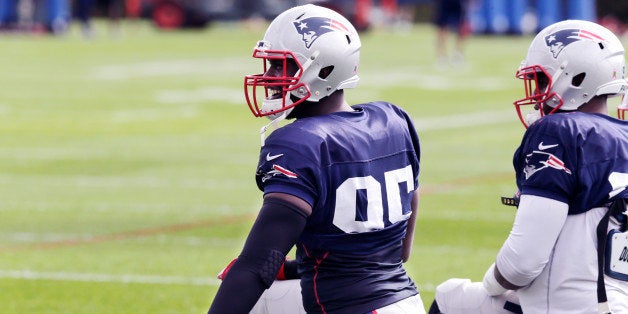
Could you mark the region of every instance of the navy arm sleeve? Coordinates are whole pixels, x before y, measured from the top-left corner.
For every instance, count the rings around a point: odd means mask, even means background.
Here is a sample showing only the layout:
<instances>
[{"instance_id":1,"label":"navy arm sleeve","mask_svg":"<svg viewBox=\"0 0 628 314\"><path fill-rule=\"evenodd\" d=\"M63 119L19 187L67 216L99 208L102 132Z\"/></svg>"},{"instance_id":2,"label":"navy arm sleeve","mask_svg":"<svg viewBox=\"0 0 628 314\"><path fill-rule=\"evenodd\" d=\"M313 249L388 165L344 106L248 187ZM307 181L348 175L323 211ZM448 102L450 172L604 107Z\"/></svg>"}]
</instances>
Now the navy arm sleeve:
<instances>
[{"instance_id":1,"label":"navy arm sleeve","mask_svg":"<svg viewBox=\"0 0 628 314\"><path fill-rule=\"evenodd\" d=\"M210 308L207 314L245 314L250 312L263 292L271 285L286 255L299 238L305 226L307 216L301 209L286 201L272 197L265 198L259 214L250 232L240 255L222 282Z\"/></svg>"}]
</instances>

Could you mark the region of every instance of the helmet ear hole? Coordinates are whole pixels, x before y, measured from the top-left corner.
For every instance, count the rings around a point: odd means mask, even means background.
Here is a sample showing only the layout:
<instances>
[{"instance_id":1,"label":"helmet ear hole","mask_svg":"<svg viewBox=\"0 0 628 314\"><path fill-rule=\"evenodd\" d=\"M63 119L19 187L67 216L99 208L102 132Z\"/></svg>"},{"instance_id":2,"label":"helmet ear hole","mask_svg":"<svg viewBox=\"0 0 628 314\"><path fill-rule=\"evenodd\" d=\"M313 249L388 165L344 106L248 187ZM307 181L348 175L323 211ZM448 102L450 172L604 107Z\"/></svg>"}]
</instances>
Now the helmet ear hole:
<instances>
[{"instance_id":1,"label":"helmet ear hole","mask_svg":"<svg viewBox=\"0 0 628 314\"><path fill-rule=\"evenodd\" d=\"M325 67L320 70L318 76L322 79L326 79L332 72L334 68L334 66L332 65Z\"/></svg>"},{"instance_id":2,"label":"helmet ear hole","mask_svg":"<svg viewBox=\"0 0 628 314\"><path fill-rule=\"evenodd\" d=\"M586 73L584 72L574 76L572 80L572 85L576 87L579 87L583 82L586 76Z\"/></svg>"}]
</instances>

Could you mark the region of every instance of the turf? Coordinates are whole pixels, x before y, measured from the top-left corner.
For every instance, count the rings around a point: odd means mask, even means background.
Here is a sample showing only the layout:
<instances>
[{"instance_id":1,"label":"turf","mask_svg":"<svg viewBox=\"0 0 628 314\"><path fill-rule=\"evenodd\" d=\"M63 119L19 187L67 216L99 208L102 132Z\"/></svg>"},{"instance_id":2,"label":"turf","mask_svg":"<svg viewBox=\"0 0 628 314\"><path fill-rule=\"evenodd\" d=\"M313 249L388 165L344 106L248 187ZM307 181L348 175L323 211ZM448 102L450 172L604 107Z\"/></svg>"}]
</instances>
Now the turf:
<instances>
[{"instance_id":1,"label":"turf","mask_svg":"<svg viewBox=\"0 0 628 314\"><path fill-rule=\"evenodd\" d=\"M261 71L261 64L251 57L253 44L261 37L266 25L216 24L201 30L159 32L145 21L126 21L115 37L104 22L98 21L94 37L86 41L75 26L63 37L3 34L0 43L0 253L0 302L3 313L203 313L208 307L217 289L216 273L238 253L262 200L253 180L259 146L259 128L266 121L252 117L242 98L243 75ZM362 35L361 81L358 89L346 92L351 103L383 99L403 106L415 120L422 142L421 204L413 255L406 267L420 289L426 307L432 301L435 286L451 276L480 280L509 231L515 211L499 204L499 197L514 192L511 158L523 131L511 104L522 93L523 85L512 76L527 48L531 37L471 37L464 65L435 66L435 31L428 25L418 25L408 30L377 29Z\"/></svg>"}]
</instances>

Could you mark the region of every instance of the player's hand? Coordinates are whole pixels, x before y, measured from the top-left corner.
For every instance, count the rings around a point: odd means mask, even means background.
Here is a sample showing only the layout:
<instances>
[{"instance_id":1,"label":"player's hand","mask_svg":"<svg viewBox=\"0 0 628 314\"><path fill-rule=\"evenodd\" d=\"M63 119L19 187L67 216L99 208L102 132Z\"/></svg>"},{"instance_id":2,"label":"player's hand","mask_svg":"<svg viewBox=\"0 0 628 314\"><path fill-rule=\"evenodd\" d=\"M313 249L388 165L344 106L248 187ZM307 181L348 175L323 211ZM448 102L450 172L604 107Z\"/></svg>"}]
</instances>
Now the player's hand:
<instances>
[{"instance_id":1,"label":"player's hand","mask_svg":"<svg viewBox=\"0 0 628 314\"><path fill-rule=\"evenodd\" d=\"M229 264L218 273L217 278L221 280L223 280L234 264L237 260L237 258L234 258ZM286 276L284 270L285 260L284 263L282 263L280 268L276 276L276 280L286 280Z\"/></svg>"}]
</instances>

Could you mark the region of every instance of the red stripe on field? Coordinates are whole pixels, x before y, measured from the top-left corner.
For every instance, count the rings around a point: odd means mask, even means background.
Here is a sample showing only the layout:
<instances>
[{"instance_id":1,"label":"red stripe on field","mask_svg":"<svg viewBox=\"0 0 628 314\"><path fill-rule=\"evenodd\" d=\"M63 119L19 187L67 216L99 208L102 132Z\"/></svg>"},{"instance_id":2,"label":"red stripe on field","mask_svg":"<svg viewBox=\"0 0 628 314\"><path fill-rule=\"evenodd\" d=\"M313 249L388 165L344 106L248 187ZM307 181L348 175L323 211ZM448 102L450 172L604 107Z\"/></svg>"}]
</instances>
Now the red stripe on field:
<instances>
[{"instance_id":1,"label":"red stripe on field","mask_svg":"<svg viewBox=\"0 0 628 314\"><path fill-rule=\"evenodd\" d=\"M225 225L243 221L248 221L255 218L255 214L241 214L243 215L221 217L221 218L208 219L189 223L185 223L132 230L124 232L100 235L88 238L62 240L58 241L44 242L25 245L13 246L5 248L0 248L0 254L13 252L52 249L109 242L165 234L175 233L194 229Z\"/></svg>"},{"instance_id":2,"label":"red stripe on field","mask_svg":"<svg viewBox=\"0 0 628 314\"><path fill-rule=\"evenodd\" d=\"M0 248L0 254L16 252L42 250L102 243L135 238L180 232L200 228L216 226L222 226L243 221L250 221L255 219L256 214L254 213L231 216L227 216L194 222L140 229L117 233L101 235L88 238L72 239L11 246ZM477 182L488 183L499 182L510 178L514 183L514 173L510 172L500 173L486 174L470 177L464 177L445 182L433 184L422 184L420 188L421 195L440 193L453 189L472 184L477 184Z\"/></svg>"}]
</instances>

